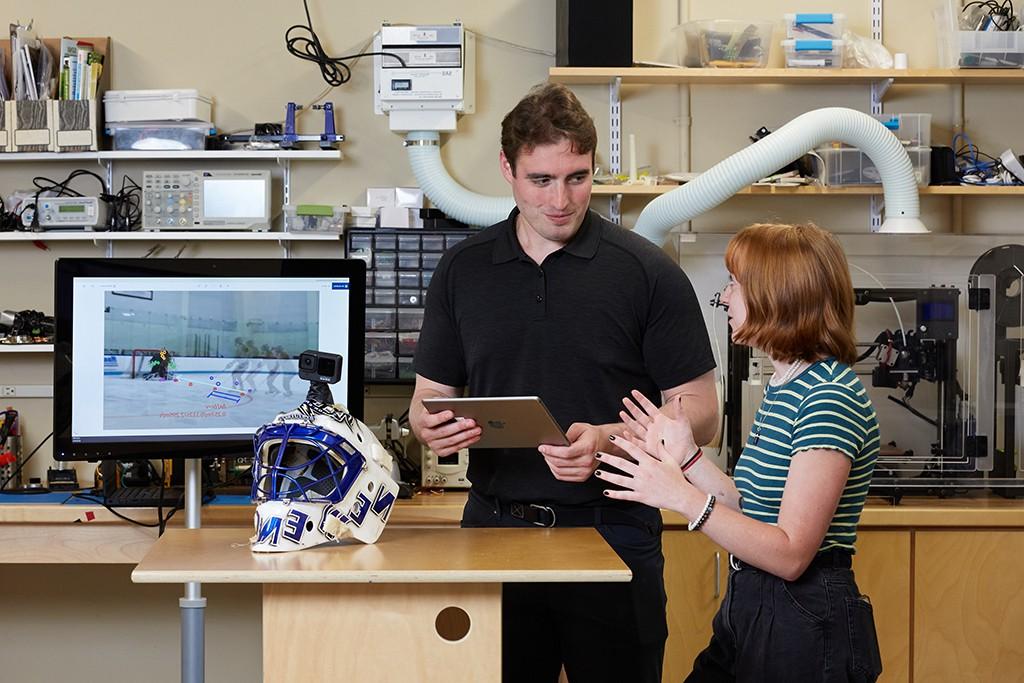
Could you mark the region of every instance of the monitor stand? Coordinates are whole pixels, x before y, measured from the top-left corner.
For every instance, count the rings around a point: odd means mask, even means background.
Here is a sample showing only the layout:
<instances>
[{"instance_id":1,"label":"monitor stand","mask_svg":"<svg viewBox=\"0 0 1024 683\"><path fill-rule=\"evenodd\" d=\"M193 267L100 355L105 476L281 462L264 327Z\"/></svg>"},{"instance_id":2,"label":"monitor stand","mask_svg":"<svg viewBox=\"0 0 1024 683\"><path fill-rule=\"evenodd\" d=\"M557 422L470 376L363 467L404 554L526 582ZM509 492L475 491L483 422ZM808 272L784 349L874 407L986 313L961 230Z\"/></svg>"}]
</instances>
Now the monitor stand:
<instances>
[{"instance_id":1,"label":"monitor stand","mask_svg":"<svg viewBox=\"0 0 1024 683\"><path fill-rule=\"evenodd\" d=\"M185 582L185 595L179 601L181 612L181 641L182 645L181 676L182 683L203 683L205 679L205 615L206 599L201 595L201 582ZM185 459L185 501L184 508L186 529L199 529L201 525L202 483L201 470L201 460L196 458Z\"/></svg>"}]
</instances>

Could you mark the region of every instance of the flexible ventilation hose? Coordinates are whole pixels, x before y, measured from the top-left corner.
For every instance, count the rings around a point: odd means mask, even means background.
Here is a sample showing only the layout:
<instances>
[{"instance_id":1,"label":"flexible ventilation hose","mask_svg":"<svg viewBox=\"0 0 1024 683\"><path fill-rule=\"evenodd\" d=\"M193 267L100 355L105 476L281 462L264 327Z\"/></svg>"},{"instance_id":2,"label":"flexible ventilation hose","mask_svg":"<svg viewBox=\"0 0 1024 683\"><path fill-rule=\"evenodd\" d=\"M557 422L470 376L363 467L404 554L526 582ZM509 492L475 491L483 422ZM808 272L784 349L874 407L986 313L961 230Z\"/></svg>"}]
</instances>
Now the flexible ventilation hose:
<instances>
[{"instance_id":1,"label":"flexible ventilation hose","mask_svg":"<svg viewBox=\"0 0 1024 683\"><path fill-rule=\"evenodd\" d=\"M883 187L887 215L880 232L929 232L919 219L920 214L918 190L912 164L900 141L877 120L866 114L848 108L824 108L805 113L754 144L728 157L685 185L650 202L640 215L633 231L659 245L663 244L672 228L696 217L722 203L737 192L826 142L838 141L858 147L878 168ZM440 134L435 131L415 131L407 134L405 142L411 166L418 183L432 203L453 218L470 225L485 226L504 220L514 206L514 198L486 196L469 191L453 180L444 167L440 154Z\"/></svg>"},{"instance_id":2,"label":"flexible ventilation hose","mask_svg":"<svg viewBox=\"0 0 1024 683\"><path fill-rule=\"evenodd\" d=\"M453 180L443 165L440 154L440 134L435 131L414 131L408 133L405 140L411 167L419 185L432 203L450 217L472 226L487 226L506 219L515 205L513 197L496 197L478 194L468 190Z\"/></svg>"},{"instance_id":3,"label":"flexible ventilation hose","mask_svg":"<svg viewBox=\"0 0 1024 683\"><path fill-rule=\"evenodd\" d=\"M633 231L659 245L663 244L672 228L702 214L720 204L737 192L826 142L838 141L858 147L877 166L883 186L886 218L880 232L929 232L919 220L920 213L918 190L912 164L900 141L881 123L867 114L846 108L823 108L802 114L761 140L723 160L680 188L660 196L647 205L638 218Z\"/></svg>"}]
</instances>

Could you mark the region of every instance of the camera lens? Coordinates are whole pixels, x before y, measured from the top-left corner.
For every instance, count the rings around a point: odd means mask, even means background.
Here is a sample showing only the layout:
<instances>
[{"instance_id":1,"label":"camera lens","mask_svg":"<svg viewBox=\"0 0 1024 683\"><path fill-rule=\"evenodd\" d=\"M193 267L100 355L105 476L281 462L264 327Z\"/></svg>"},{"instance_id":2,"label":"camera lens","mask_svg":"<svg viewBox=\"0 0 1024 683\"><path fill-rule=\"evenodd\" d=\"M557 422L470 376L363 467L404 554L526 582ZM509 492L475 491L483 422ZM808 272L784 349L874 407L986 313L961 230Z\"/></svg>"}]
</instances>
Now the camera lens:
<instances>
[{"instance_id":1,"label":"camera lens","mask_svg":"<svg viewBox=\"0 0 1024 683\"><path fill-rule=\"evenodd\" d=\"M300 366L304 369L311 369L315 367L316 363L316 359L314 355L301 354L300 357Z\"/></svg>"}]
</instances>

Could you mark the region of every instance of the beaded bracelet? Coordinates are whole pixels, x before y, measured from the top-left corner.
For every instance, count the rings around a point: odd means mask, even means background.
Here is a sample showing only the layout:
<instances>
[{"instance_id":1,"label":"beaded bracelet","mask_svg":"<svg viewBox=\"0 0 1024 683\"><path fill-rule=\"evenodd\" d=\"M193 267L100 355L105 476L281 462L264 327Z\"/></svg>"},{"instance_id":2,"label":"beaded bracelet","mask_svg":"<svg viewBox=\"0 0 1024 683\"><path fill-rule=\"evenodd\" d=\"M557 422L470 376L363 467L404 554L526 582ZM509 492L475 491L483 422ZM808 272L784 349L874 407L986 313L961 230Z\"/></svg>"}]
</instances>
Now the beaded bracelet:
<instances>
[{"instance_id":1,"label":"beaded bracelet","mask_svg":"<svg viewBox=\"0 0 1024 683\"><path fill-rule=\"evenodd\" d=\"M681 465L681 469L684 473L697 462L703 454L702 449L698 447L697 451L687 460Z\"/></svg>"},{"instance_id":2,"label":"beaded bracelet","mask_svg":"<svg viewBox=\"0 0 1024 683\"><path fill-rule=\"evenodd\" d=\"M689 531L697 531L705 524L711 513L715 504L716 499L713 494L708 494L708 496L704 507L700 515L697 520L689 522L687 527Z\"/></svg>"}]
</instances>

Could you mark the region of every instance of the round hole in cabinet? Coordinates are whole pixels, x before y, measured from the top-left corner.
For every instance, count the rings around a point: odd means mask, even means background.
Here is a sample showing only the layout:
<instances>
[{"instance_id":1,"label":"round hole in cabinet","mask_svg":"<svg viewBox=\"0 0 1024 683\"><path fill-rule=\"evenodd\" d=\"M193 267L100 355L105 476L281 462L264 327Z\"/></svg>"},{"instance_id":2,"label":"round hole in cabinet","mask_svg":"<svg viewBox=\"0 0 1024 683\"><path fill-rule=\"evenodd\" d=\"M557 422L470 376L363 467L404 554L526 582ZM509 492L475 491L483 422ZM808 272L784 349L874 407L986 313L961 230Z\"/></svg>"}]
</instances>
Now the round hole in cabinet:
<instances>
[{"instance_id":1,"label":"round hole in cabinet","mask_svg":"<svg viewBox=\"0 0 1024 683\"><path fill-rule=\"evenodd\" d=\"M435 619L435 630L443 639L452 642L456 642L465 638L469 631L471 626L471 621L467 612L460 607L450 606L441 610Z\"/></svg>"}]
</instances>

